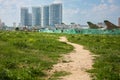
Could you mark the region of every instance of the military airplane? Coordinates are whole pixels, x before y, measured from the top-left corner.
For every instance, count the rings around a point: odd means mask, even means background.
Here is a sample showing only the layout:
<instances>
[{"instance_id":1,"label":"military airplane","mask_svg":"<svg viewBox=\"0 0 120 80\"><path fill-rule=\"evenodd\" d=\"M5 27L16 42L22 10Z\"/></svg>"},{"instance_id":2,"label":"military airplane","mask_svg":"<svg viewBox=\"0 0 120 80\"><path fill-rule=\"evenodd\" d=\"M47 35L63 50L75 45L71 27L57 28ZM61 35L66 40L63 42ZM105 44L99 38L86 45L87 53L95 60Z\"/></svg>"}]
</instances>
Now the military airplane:
<instances>
[{"instance_id":1,"label":"military airplane","mask_svg":"<svg viewBox=\"0 0 120 80\"><path fill-rule=\"evenodd\" d=\"M97 26L99 25L94 24L91 22L87 22L90 28L91 29L95 29L104 28L101 26Z\"/></svg>"},{"instance_id":2,"label":"military airplane","mask_svg":"<svg viewBox=\"0 0 120 80\"><path fill-rule=\"evenodd\" d=\"M116 25L107 20L104 21L104 22L107 27L106 29L109 30L116 29L120 28L120 26L116 26Z\"/></svg>"}]
</instances>

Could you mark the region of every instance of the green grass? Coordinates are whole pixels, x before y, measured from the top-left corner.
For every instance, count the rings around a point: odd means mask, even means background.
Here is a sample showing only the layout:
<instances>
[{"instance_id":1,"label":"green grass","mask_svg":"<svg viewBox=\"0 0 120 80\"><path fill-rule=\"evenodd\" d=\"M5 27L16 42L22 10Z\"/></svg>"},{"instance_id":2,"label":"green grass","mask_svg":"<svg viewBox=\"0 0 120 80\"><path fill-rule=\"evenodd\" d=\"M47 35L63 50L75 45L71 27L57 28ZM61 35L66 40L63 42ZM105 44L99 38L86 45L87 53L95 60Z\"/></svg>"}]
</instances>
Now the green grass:
<instances>
[{"instance_id":1,"label":"green grass","mask_svg":"<svg viewBox=\"0 0 120 80\"><path fill-rule=\"evenodd\" d=\"M52 68L53 64L56 64L58 60L61 56L61 54L64 54L69 52L73 50L73 47L57 40L58 39L60 35L56 34L39 33L33 32L6 32L8 31L2 32L1 30L0 35L0 80L43 80L48 76L46 72L48 70Z\"/></svg>"},{"instance_id":2,"label":"green grass","mask_svg":"<svg viewBox=\"0 0 120 80\"><path fill-rule=\"evenodd\" d=\"M88 71L93 74L93 76L92 74L94 80L120 80L120 35L71 35L69 36L70 35L66 36L70 39L68 40L75 43L81 44L85 46L85 49L88 49L93 53L97 55L100 55L96 57L94 61L93 69Z\"/></svg>"},{"instance_id":3,"label":"green grass","mask_svg":"<svg viewBox=\"0 0 120 80\"><path fill-rule=\"evenodd\" d=\"M96 57L94 61L93 69L88 71L92 74L94 80L120 80L120 35L78 35L54 34L41 33L31 32L9 32L5 31L5 32L0 31L0 80L45 80L48 75L46 72L48 70L52 68L53 64L56 64L61 56L61 54L64 54L69 52L73 50L73 47L63 42L59 42L57 39L60 37L58 36L62 36L66 35L68 37L69 41L76 43L81 44L85 46L85 49L89 49L93 54L100 55ZM50 80L58 80L58 77L62 75L62 76L67 75L61 72L56 72L53 76L55 77ZM67 61L62 61L65 62Z\"/></svg>"},{"instance_id":4,"label":"green grass","mask_svg":"<svg viewBox=\"0 0 120 80\"><path fill-rule=\"evenodd\" d=\"M54 72L54 73L50 79L48 80L59 80L60 79L61 80L60 77L72 74L70 72L62 71L56 72L58 71Z\"/></svg>"},{"instance_id":5,"label":"green grass","mask_svg":"<svg viewBox=\"0 0 120 80\"><path fill-rule=\"evenodd\" d=\"M55 77L59 77L64 76L71 74L71 73L63 71L59 71L61 72L55 72L53 76Z\"/></svg>"}]
</instances>

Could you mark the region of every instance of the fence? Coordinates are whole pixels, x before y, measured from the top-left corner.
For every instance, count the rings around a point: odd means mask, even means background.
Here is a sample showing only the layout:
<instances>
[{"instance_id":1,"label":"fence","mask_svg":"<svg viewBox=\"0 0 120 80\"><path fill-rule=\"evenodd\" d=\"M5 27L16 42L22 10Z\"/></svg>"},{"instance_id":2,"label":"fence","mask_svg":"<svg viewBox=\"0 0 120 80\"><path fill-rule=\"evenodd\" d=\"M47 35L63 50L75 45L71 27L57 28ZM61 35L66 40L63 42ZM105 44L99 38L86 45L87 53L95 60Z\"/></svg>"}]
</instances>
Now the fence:
<instances>
[{"instance_id":1,"label":"fence","mask_svg":"<svg viewBox=\"0 0 120 80\"><path fill-rule=\"evenodd\" d=\"M55 30L43 29L44 30L39 30L39 32L53 33L61 33L74 34L120 34L120 29L108 30L92 29L59 29Z\"/></svg>"}]
</instances>

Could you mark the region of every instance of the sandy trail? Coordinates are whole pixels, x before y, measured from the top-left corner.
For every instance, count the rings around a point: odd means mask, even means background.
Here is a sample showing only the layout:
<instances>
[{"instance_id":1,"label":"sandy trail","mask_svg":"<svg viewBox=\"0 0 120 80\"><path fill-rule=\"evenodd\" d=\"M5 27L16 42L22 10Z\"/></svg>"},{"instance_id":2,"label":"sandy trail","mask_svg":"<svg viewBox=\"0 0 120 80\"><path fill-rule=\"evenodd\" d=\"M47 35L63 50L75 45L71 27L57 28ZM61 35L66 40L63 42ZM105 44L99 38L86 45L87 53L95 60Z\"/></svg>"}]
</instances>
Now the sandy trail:
<instances>
[{"instance_id":1,"label":"sandy trail","mask_svg":"<svg viewBox=\"0 0 120 80\"><path fill-rule=\"evenodd\" d=\"M83 46L73 43L67 41L66 37L60 37L59 41L63 42L67 42L65 43L72 45L74 47L74 51L73 51L70 53L63 55L63 60L67 62L66 63L61 61L60 63L54 65L52 70L51 70L52 72L59 71L64 71L69 72L72 74L63 77L59 77L62 78L59 80L91 80L90 74L85 71L88 70L92 68L93 61L93 57L89 51L84 49L83 50Z\"/></svg>"}]
</instances>

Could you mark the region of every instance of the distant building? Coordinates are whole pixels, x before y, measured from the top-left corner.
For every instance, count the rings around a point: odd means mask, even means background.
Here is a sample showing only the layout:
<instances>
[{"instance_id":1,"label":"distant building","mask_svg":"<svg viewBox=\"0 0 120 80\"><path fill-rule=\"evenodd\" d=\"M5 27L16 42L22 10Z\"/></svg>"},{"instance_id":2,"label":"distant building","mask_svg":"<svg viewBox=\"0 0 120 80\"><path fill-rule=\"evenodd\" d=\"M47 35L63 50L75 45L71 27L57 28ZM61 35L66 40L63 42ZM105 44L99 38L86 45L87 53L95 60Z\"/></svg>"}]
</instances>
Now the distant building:
<instances>
[{"instance_id":1,"label":"distant building","mask_svg":"<svg viewBox=\"0 0 120 80\"><path fill-rule=\"evenodd\" d=\"M0 18L0 27L2 27L2 22Z\"/></svg>"},{"instance_id":2,"label":"distant building","mask_svg":"<svg viewBox=\"0 0 120 80\"><path fill-rule=\"evenodd\" d=\"M81 25L79 26L83 29L89 29L89 25Z\"/></svg>"},{"instance_id":3,"label":"distant building","mask_svg":"<svg viewBox=\"0 0 120 80\"><path fill-rule=\"evenodd\" d=\"M21 10L21 25L24 26L29 26L29 17L28 8L24 7L22 7Z\"/></svg>"},{"instance_id":4,"label":"distant building","mask_svg":"<svg viewBox=\"0 0 120 80\"><path fill-rule=\"evenodd\" d=\"M21 23L20 21L21 25L19 26L24 26L22 27L29 26L33 26L37 27L41 26L46 27L50 26L55 27L56 24L60 25L61 23L62 25L62 4L60 3L56 3L58 4L53 4L46 6L41 7L43 8L39 7L32 7L32 13L33 14L29 13L28 8L24 7L21 8Z\"/></svg>"},{"instance_id":5,"label":"distant building","mask_svg":"<svg viewBox=\"0 0 120 80\"><path fill-rule=\"evenodd\" d=\"M4 22L2 22L2 27L6 26Z\"/></svg>"},{"instance_id":6,"label":"distant building","mask_svg":"<svg viewBox=\"0 0 120 80\"><path fill-rule=\"evenodd\" d=\"M28 25L31 26L32 26L32 15L33 14L29 13L29 18Z\"/></svg>"},{"instance_id":7,"label":"distant building","mask_svg":"<svg viewBox=\"0 0 120 80\"><path fill-rule=\"evenodd\" d=\"M42 13L42 26L45 27L49 26L49 6L43 6L42 10L43 8Z\"/></svg>"},{"instance_id":8,"label":"distant building","mask_svg":"<svg viewBox=\"0 0 120 80\"><path fill-rule=\"evenodd\" d=\"M51 26L55 26L55 24L61 24L62 22L62 4L60 3L56 4L51 4L49 8L49 25Z\"/></svg>"},{"instance_id":9,"label":"distant building","mask_svg":"<svg viewBox=\"0 0 120 80\"><path fill-rule=\"evenodd\" d=\"M39 7L32 7L32 26L41 26L41 8Z\"/></svg>"},{"instance_id":10,"label":"distant building","mask_svg":"<svg viewBox=\"0 0 120 80\"><path fill-rule=\"evenodd\" d=\"M3 26L2 23L1 18L0 20L0 30L1 30Z\"/></svg>"},{"instance_id":11,"label":"distant building","mask_svg":"<svg viewBox=\"0 0 120 80\"><path fill-rule=\"evenodd\" d=\"M2 22L1 18L0 21L0 30L4 30L6 26L4 22Z\"/></svg>"},{"instance_id":12,"label":"distant building","mask_svg":"<svg viewBox=\"0 0 120 80\"><path fill-rule=\"evenodd\" d=\"M118 22L118 26L120 26L120 18L119 16Z\"/></svg>"},{"instance_id":13,"label":"distant building","mask_svg":"<svg viewBox=\"0 0 120 80\"><path fill-rule=\"evenodd\" d=\"M13 22L13 27L16 27L16 22Z\"/></svg>"},{"instance_id":14,"label":"distant building","mask_svg":"<svg viewBox=\"0 0 120 80\"><path fill-rule=\"evenodd\" d=\"M101 28L104 28L105 26L105 24L101 22L100 21L97 25Z\"/></svg>"}]
</instances>

